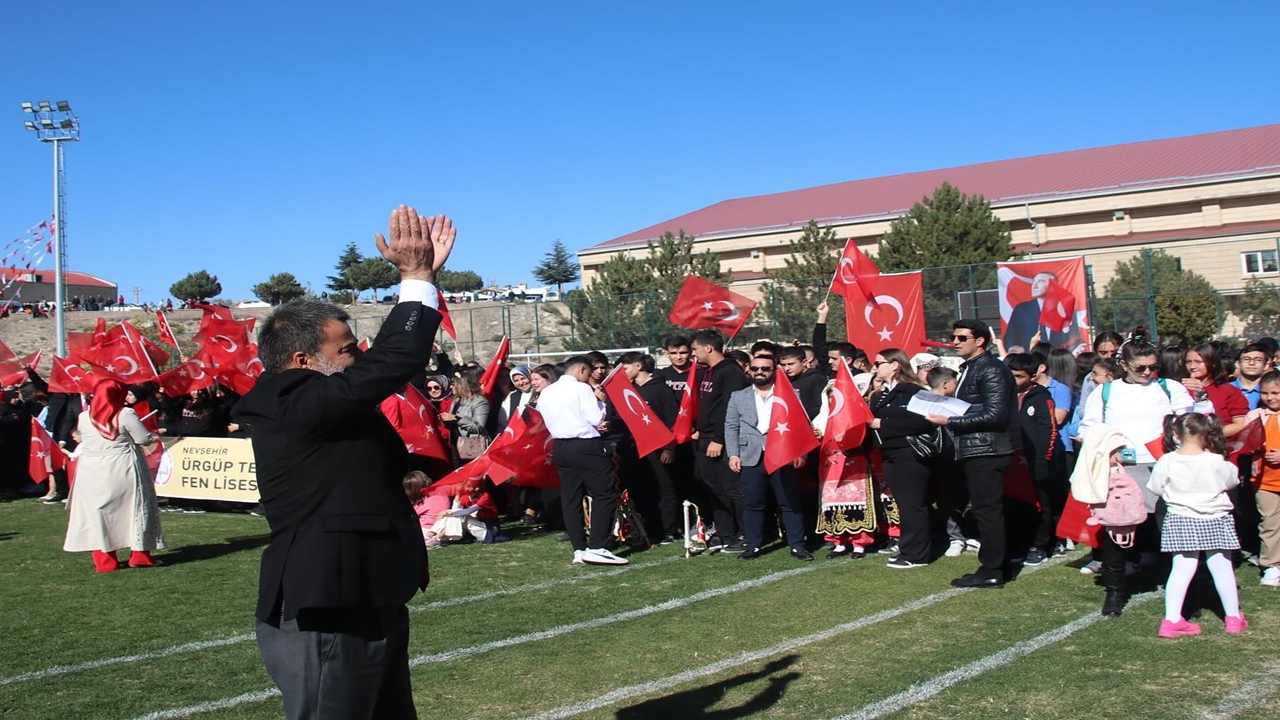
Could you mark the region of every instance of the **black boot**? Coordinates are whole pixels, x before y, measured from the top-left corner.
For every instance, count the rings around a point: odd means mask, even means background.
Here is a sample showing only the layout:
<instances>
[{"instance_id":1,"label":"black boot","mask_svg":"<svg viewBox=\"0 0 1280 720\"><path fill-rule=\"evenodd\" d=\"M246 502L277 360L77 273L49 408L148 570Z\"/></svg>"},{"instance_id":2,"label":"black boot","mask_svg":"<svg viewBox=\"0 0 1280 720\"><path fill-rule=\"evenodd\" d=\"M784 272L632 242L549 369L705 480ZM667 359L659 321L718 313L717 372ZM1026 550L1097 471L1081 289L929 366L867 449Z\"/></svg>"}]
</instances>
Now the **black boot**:
<instances>
[{"instance_id":1,"label":"black boot","mask_svg":"<svg viewBox=\"0 0 1280 720\"><path fill-rule=\"evenodd\" d=\"M1101 615L1109 617L1116 617L1120 616L1127 601L1128 597L1125 591L1125 581L1123 565L1120 569L1104 568L1103 573L1104 587L1107 589L1101 611Z\"/></svg>"}]
</instances>

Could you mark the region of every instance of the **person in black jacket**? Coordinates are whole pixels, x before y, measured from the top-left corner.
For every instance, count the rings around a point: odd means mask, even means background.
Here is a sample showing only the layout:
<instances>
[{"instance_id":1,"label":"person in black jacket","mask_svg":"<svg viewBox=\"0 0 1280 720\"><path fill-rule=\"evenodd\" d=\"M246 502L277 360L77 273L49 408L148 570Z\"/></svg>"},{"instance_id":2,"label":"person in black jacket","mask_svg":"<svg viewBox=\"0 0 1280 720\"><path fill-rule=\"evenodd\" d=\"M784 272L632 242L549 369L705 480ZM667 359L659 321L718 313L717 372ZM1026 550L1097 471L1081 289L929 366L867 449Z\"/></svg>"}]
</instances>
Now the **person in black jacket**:
<instances>
[{"instance_id":1,"label":"person in black jacket","mask_svg":"<svg viewBox=\"0 0 1280 720\"><path fill-rule=\"evenodd\" d=\"M409 673L407 601L430 581L419 521L401 486L409 463L404 443L377 407L382 400L408 382L428 362L433 338L441 320L434 278L450 253L456 234L448 217L423 218L402 205L391 214L391 242L377 235L380 254L401 271L400 301L389 313L370 351L361 353L345 312L333 304L311 300L293 301L275 310L259 331L259 354L266 370L235 408L234 422L251 424L259 490L271 537L262 558L256 628L259 647L269 673L281 691L287 719L416 718Z\"/></svg>"},{"instance_id":2,"label":"person in black jacket","mask_svg":"<svg viewBox=\"0 0 1280 720\"><path fill-rule=\"evenodd\" d=\"M870 405L875 417L871 424L881 442L884 474L898 506L901 520L900 529L899 554L889 560L886 566L896 569L908 569L925 566L931 561L928 488L931 475L931 467L927 460L920 458L907 442L906 437L941 431L921 415L908 411L907 406L913 396L924 388L911 366L908 356L898 348L886 348L876 355L873 366L872 391Z\"/></svg>"},{"instance_id":3,"label":"person in black jacket","mask_svg":"<svg viewBox=\"0 0 1280 720\"><path fill-rule=\"evenodd\" d=\"M702 330L695 335L692 342L692 350L699 363L707 369L700 374L700 397L696 427L698 434L694 452L699 476L712 499L716 533L709 541L707 549L738 553L746 550L741 537L744 500L740 479L729 468L724 449L725 418L729 397L734 392L748 386L747 378L740 367L724 355L724 338L714 330Z\"/></svg>"},{"instance_id":4,"label":"person in black jacket","mask_svg":"<svg viewBox=\"0 0 1280 720\"><path fill-rule=\"evenodd\" d=\"M650 536L662 544L681 542L683 538L681 498L672 473L677 448L673 445L647 455L644 459L652 484L657 490L657 504L658 514L656 525L658 532L650 531ZM670 392L668 384L655 376L656 359L647 354L640 357L640 368L634 379L638 392L662 423L669 429L673 427L679 411L678 399ZM629 353L622 357L621 362L629 357Z\"/></svg>"},{"instance_id":5,"label":"person in black jacket","mask_svg":"<svg viewBox=\"0 0 1280 720\"><path fill-rule=\"evenodd\" d=\"M1053 548L1054 534L1059 517L1065 504L1068 491L1064 449L1054 412L1056 408L1049 390L1036 382L1036 377L1045 369L1042 357L1036 354L1013 353L1006 356L1005 361L1013 376L1019 395L1019 411L1018 415L1021 452L1014 462L1025 462L1040 508L1034 523L1029 548L1023 538L1023 547L1027 547L1024 564L1034 566L1046 561ZM1029 513L1035 513L1034 507L1026 502Z\"/></svg>"},{"instance_id":6,"label":"person in black jacket","mask_svg":"<svg viewBox=\"0 0 1280 720\"><path fill-rule=\"evenodd\" d=\"M951 581L954 587L1001 588L1005 579L1005 530L1002 504L1005 472L1009 466L1013 449L1010 431L1015 430L1017 409L1015 385L1009 369L987 350L992 340L991 329L985 322L967 319L953 322L952 347L963 360L956 398L971 404L965 414L954 417L932 414L926 416L930 422L950 427L955 439L955 454L969 490L972 514L976 521L981 542L979 553L981 569Z\"/></svg>"}]
</instances>

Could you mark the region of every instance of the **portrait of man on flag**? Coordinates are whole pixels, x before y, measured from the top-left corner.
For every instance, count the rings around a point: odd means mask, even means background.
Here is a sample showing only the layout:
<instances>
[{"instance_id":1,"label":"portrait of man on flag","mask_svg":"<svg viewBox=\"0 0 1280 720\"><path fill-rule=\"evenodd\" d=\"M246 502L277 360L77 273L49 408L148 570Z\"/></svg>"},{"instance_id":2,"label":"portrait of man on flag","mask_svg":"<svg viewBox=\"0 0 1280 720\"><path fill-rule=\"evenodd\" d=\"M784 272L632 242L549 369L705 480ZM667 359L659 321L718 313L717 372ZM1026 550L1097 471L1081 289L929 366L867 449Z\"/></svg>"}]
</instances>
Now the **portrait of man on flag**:
<instances>
[{"instance_id":1,"label":"portrait of man on flag","mask_svg":"<svg viewBox=\"0 0 1280 720\"><path fill-rule=\"evenodd\" d=\"M1019 347L1027 351L1037 342L1048 342L1056 348L1075 349L1088 342L1087 296L1083 258L997 263L998 287L1003 342L1006 349Z\"/></svg>"}]
</instances>

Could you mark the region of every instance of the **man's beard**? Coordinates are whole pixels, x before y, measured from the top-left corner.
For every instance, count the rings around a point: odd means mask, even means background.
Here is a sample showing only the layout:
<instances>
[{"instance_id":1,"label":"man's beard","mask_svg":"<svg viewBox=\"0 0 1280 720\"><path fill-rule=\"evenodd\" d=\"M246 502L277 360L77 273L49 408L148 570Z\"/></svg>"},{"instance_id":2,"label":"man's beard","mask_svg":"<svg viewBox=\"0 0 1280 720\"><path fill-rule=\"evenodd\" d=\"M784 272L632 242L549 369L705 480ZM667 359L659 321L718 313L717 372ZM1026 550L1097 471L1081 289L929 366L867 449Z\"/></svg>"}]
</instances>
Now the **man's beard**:
<instances>
[{"instance_id":1,"label":"man's beard","mask_svg":"<svg viewBox=\"0 0 1280 720\"><path fill-rule=\"evenodd\" d=\"M315 366L315 370L327 376L343 373L347 367L339 363L332 362L321 356L314 356L316 361Z\"/></svg>"},{"instance_id":2,"label":"man's beard","mask_svg":"<svg viewBox=\"0 0 1280 720\"><path fill-rule=\"evenodd\" d=\"M767 377L753 377L752 380L753 385L758 388L762 388L770 386L774 383L774 376L769 376Z\"/></svg>"}]
</instances>

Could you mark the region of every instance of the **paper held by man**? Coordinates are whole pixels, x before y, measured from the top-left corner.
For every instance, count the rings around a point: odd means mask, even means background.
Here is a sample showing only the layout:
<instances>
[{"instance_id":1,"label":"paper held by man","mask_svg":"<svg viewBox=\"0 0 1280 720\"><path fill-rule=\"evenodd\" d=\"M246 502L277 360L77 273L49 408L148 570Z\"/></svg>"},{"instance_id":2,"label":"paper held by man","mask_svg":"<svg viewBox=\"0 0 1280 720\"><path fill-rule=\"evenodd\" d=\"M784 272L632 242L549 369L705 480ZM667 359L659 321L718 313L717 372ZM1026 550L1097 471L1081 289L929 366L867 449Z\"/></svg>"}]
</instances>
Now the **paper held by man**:
<instances>
[{"instance_id":1,"label":"paper held by man","mask_svg":"<svg viewBox=\"0 0 1280 720\"><path fill-rule=\"evenodd\" d=\"M949 417L964 415L971 404L958 399L937 394L926 391L921 391L914 394L908 403L907 409L911 412L924 416L932 414Z\"/></svg>"}]
</instances>

